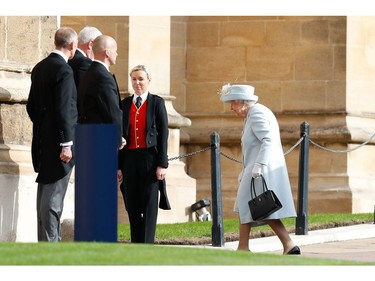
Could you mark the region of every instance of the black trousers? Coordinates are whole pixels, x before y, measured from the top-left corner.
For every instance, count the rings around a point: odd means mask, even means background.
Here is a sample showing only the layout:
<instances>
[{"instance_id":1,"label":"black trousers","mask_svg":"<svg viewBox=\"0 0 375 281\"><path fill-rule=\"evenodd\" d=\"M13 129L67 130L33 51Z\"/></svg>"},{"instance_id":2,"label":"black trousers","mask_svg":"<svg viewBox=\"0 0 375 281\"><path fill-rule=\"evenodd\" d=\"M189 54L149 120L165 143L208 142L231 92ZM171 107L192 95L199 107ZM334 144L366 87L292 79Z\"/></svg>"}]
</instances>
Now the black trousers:
<instances>
[{"instance_id":1,"label":"black trousers","mask_svg":"<svg viewBox=\"0 0 375 281\"><path fill-rule=\"evenodd\" d=\"M130 226L131 238L131 243L148 243L153 244L155 240L155 236L158 210L158 182L156 178L156 153L154 148L147 149L134 149L126 150L124 154L124 162L122 163L123 181L121 188L126 209L128 214Z\"/></svg>"}]
</instances>

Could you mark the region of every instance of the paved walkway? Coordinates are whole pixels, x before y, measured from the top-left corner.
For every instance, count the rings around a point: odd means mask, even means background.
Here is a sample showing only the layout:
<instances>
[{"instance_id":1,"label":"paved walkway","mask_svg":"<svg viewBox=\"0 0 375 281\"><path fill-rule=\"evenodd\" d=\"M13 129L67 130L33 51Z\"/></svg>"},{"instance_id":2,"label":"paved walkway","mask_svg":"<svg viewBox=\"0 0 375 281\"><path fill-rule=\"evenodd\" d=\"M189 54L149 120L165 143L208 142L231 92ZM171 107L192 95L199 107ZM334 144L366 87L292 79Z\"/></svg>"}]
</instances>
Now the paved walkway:
<instances>
[{"instance_id":1,"label":"paved walkway","mask_svg":"<svg viewBox=\"0 0 375 281\"><path fill-rule=\"evenodd\" d=\"M375 264L375 238L369 238L365 239L358 239L325 243L306 245L300 247L303 256L307 256L317 258L324 258L346 260L352 261L371 262ZM280 253L282 251L275 251Z\"/></svg>"},{"instance_id":2,"label":"paved walkway","mask_svg":"<svg viewBox=\"0 0 375 281\"><path fill-rule=\"evenodd\" d=\"M342 281L351 281L359 279L368 280L373 280L375 275L375 224L371 223L362 224L321 230L310 231L305 235L299 235L291 234L292 239L301 248L301 256L319 258L341 260L346 260L356 262L371 262L370 266L297 266L293 267L289 266L248 266L226 267L194 267L192 272L190 267L187 272L182 272L181 275L194 273L197 276L208 276L214 280L222 280L230 271L233 278L243 278L244 276L248 279L287 281L297 279L325 280L332 279ZM282 251L282 246L279 239L275 236L260 238L250 239L250 250L253 252L276 253L281 255ZM226 242L224 247L214 247L215 249L236 251L238 241L236 242ZM198 247L213 248L211 244L203 246L191 246Z\"/></svg>"},{"instance_id":3,"label":"paved walkway","mask_svg":"<svg viewBox=\"0 0 375 281\"><path fill-rule=\"evenodd\" d=\"M305 235L299 235L291 234L293 241L300 247L302 256L316 257L338 259L358 261L375 262L375 224L371 223L364 224L361 224L349 226L333 228L321 230L310 231ZM279 239L275 236L253 239L250 240L250 250L253 252L261 252L282 253L282 246ZM224 248L234 250L237 248L238 242L226 242Z\"/></svg>"}]
</instances>

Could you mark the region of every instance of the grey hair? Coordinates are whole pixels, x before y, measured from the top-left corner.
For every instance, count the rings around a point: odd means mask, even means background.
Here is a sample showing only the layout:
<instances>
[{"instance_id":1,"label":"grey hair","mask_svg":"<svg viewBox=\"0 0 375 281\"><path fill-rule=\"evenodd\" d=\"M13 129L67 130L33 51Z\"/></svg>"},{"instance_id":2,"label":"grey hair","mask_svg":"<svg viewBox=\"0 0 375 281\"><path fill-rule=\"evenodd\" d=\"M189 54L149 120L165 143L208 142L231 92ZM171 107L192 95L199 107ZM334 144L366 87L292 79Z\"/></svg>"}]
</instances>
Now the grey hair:
<instances>
[{"instance_id":1,"label":"grey hair","mask_svg":"<svg viewBox=\"0 0 375 281\"><path fill-rule=\"evenodd\" d=\"M247 100L243 100L243 103L249 105L250 107L254 105L255 103L256 105L256 101Z\"/></svg>"},{"instance_id":2,"label":"grey hair","mask_svg":"<svg viewBox=\"0 0 375 281\"><path fill-rule=\"evenodd\" d=\"M95 27L90 26L86 26L80 31L78 36L78 40L80 44L85 44L99 36L102 35L101 31Z\"/></svg>"},{"instance_id":3,"label":"grey hair","mask_svg":"<svg viewBox=\"0 0 375 281\"><path fill-rule=\"evenodd\" d=\"M54 39L55 46L59 48L66 48L68 45L77 40L77 34L73 28L67 27L62 27L58 29L55 34Z\"/></svg>"},{"instance_id":4,"label":"grey hair","mask_svg":"<svg viewBox=\"0 0 375 281\"><path fill-rule=\"evenodd\" d=\"M138 66L133 67L131 71L130 72L130 78L132 74L132 73L136 71L144 71L146 73L148 80L152 81L151 80L151 75L149 71L148 70L145 65L136 65Z\"/></svg>"}]
</instances>

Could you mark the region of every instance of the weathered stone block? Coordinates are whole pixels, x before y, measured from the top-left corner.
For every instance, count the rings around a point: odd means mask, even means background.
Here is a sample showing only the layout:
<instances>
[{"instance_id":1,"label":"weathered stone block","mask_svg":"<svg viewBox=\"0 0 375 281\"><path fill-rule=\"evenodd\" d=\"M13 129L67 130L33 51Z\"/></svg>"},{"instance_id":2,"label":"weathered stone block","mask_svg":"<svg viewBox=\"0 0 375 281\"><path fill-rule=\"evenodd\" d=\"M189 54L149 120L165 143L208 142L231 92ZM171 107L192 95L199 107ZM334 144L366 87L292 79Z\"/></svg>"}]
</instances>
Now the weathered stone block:
<instances>
[{"instance_id":1,"label":"weathered stone block","mask_svg":"<svg viewBox=\"0 0 375 281\"><path fill-rule=\"evenodd\" d=\"M288 46L272 47L252 47L250 46L246 48L246 77L248 81L268 81L266 82L275 81L286 81L295 79L295 58L294 49Z\"/></svg>"}]
</instances>

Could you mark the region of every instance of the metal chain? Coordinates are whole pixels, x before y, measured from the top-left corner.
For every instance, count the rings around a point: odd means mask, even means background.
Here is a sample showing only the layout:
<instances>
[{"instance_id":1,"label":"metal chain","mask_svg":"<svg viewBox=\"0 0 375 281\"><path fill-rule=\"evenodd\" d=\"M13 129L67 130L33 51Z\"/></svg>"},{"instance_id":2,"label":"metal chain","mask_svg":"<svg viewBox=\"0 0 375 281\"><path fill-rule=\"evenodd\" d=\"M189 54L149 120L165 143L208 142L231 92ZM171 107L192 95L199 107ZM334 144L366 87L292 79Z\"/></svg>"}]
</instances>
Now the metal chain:
<instances>
[{"instance_id":1,"label":"metal chain","mask_svg":"<svg viewBox=\"0 0 375 281\"><path fill-rule=\"evenodd\" d=\"M310 141L311 143L319 148L330 152L337 153L345 153L354 151L365 145L371 141L375 136L375 134L373 134L370 138L370 139L361 144L356 147L352 149L344 150L335 150L327 148L324 147L318 144L311 140Z\"/></svg>"},{"instance_id":2,"label":"metal chain","mask_svg":"<svg viewBox=\"0 0 375 281\"><path fill-rule=\"evenodd\" d=\"M354 151L367 144L374 138L375 138L375 134L373 134L370 138L370 139L352 149L344 150L335 150L323 147L310 139L309 138L309 142L321 149L331 152L338 153L345 153ZM184 155L173 157L167 160L171 161L187 157L196 155L203 152L207 151L211 149L211 146L210 146L194 152L188 153ZM302 141L305 137L307 135L303 135L291 148L284 153L284 157L288 154L298 146ZM220 154L229 159L238 163L242 164L242 161L236 159L223 152L220 152Z\"/></svg>"},{"instance_id":3,"label":"metal chain","mask_svg":"<svg viewBox=\"0 0 375 281\"><path fill-rule=\"evenodd\" d=\"M183 155L170 158L167 160L171 161L179 159L186 157L192 156L206 151L211 149L211 145L210 147L207 147L197 151L193 152Z\"/></svg>"},{"instance_id":4,"label":"metal chain","mask_svg":"<svg viewBox=\"0 0 375 281\"><path fill-rule=\"evenodd\" d=\"M288 154L301 143L305 136L305 135L303 136L298 140L296 144L291 147L288 151L283 154L286 155ZM242 161L240 161L222 152L220 152L220 154L231 160L236 162L242 164Z\"/></svg>"},{"instance_id":5,"label":"metal chain","mask_svg":"<svg viewBox=\"0 0 375 281\"><path fill-rule=\"evenodd\" d=\"M300 144L305 137L305 133L297 142L294 146L291 147L288 151L284 153L284 157L285 156L291 152L295 148Z\"/></svg>"},{"instance_id":6,"label":"metal chain","mask_svg":"<svg viewBox=\"0 0 375 281\"><path fill-rule=\"evenodd\" d=\"M236 162L242 164L242 161L240 161L228 155L223 152L220 152L220 154L231 160Z\"/></svg>"}]
</instances>

